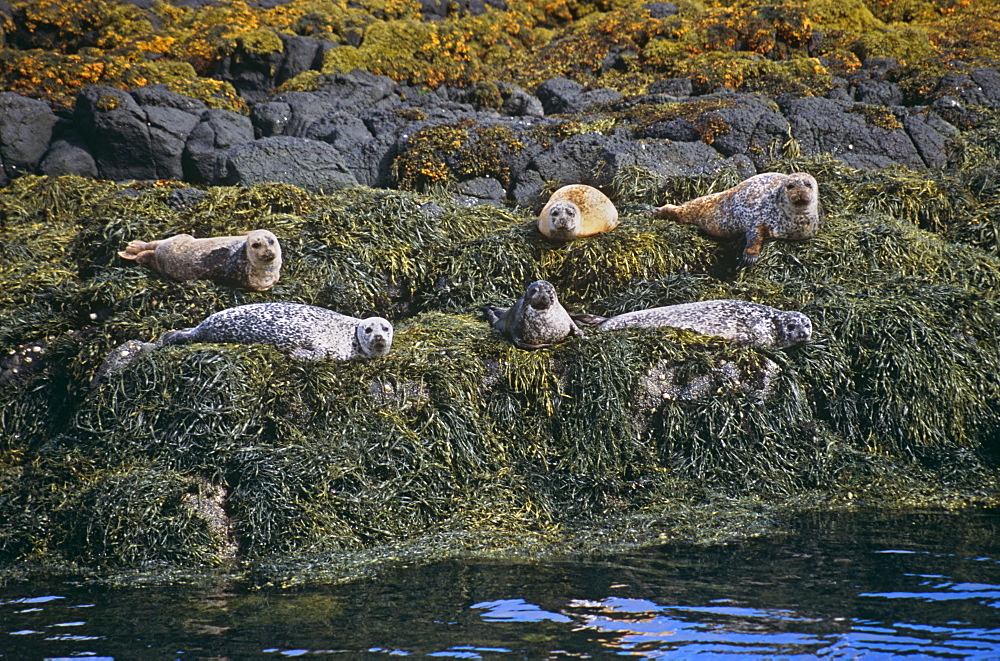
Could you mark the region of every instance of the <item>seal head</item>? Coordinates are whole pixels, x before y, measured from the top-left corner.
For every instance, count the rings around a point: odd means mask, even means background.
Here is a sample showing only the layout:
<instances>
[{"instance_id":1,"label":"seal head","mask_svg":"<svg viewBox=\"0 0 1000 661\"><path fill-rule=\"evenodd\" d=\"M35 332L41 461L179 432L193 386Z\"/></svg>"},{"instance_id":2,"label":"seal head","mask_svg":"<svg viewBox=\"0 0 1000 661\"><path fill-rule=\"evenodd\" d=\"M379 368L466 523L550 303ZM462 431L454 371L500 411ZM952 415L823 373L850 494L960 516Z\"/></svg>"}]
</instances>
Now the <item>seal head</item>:
<instances>
[{"instance_id":1,"label":"seal head","mask_svg":"<svg viewBox=\"0 0 1000 661\"><path fill-rule=\"evenodd\" d=\"M809 317L799 311L788 311L775 316L775 331L776 343L779 348L785 348L810 342L812 334L812 325Z\"/></svg>"},{"instance_id":2,"label":"seal head","mask_svg":"<svg viewBox=\"0 0 1000 661\"><path fill-rule=\"evenodd\" d=\"M394 330L390 321L378 316L360 320L356 328L357 354L368 358L382 357L388 354L392 344Z\"/></svg>"}]
</instances>

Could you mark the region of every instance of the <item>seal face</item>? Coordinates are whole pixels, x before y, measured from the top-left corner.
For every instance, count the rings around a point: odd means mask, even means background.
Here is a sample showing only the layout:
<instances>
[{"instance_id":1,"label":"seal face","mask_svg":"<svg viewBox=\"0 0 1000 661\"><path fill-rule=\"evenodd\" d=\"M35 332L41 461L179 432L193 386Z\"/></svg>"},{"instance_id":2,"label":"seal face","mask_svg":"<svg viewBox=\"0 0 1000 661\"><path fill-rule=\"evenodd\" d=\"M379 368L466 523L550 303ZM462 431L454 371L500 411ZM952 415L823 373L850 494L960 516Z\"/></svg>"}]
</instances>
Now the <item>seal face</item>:
<instances>
[{"instance_id":1,"label":"seal face","mask_svg":"<svg viewBox=\"0 0 1000 661\"><path fill-rule=\"evenodd\" d=\"M800 240L815 236L822 221L822 211L816 179L806 173L783 174L779 173L762 173L746 180L728 190L700 197L680 205L664 205L653 212L654 217L669 219L698 226L708 234L719 237L745 236L746 245L739 266L749 266L757 261L764 241L771 238Z\"/></svg>"},{"instance_id":2,"label":"seal face","mask_svg":"<svg viewBox=\"0 0 1000 661\"><path fill-rule=\"evenodd\" d=\"M581 184L571 184L563 187L554 192L538 216L537 225L540 232L552 240L567 241L592 235L614 229L619 223L618 212L611 200L600 191L593 187Z\"/></svg>"},{"instance_id":3,"label":"seal face","mask_svg":"<svg viewBox=\"0 0 1000 661\"><path fill-rule=\"evenodd\" d=\"M122 251L118 253L121 258L149 265L161 274L179 281L205 279L221 284L259 291L270 289L280 278L282 259L280 243L271 231L259 229L248 232L244 235L198 239L188 234L180 234L167 239L149 242L134 240Z\"/></svg>"},{"instance_id":4,"label":"seal face","mask_svg":"<svg viewBox=\"0 0 1000 661\"><path fill-rule=\"evenodd\" d=\"M766 305L734 299L722 299L681 304L635 311L608 318L604 318L587 315L590 321L597 323L600 330L610 330L628 327L670 327L681 328L761 348L786 348L807 342L811 339L812 327L810 318L799 311L783 311Z\"/></svg>"},{"instance_id":5,"label":"seal face","mask_svg":"<svg viewBox=\"0 0 1000 661\"><path fill-rule=\"evenodd\" d=\"M392 323L381 317L358 318L345 315L321 307L292 303L276 302L242 305L220 311L204 319L197 327L166 332L157 342L158 346L199 342L240 343L264 343L275 347L298 359L315 360L326 358L338 361L375 358L387 355L392 345L393 331Z\"/></svg>"},{"instance_id":6,"label":"seal face","mask_svg":"<svg viewBox=\"0 0 1000 661\"><path fill-rule=\"evenodd\" d=\"M564 340L570 335L585 337L584 334L559 302L554 286L546 280L539 280L531 283L527 288L524 296L509 308L487 307L485 311L492 328L500 332L510 339L515 346L525 349L549 347Z\"/></svg>"}]
</instances>

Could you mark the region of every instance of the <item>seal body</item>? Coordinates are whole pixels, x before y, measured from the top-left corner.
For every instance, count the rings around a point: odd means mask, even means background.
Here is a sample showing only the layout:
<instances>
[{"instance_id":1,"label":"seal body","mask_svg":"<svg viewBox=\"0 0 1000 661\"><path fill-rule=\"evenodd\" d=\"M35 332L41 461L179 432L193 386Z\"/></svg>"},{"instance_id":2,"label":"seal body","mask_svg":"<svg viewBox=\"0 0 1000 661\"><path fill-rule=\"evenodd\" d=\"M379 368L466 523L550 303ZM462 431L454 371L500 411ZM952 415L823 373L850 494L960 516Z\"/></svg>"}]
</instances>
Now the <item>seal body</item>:
<instances>
[{"instance_id":1,"label":"seal body","mask_svg":"<svg viewBox=\"0 0 1000 661\"><path fill-rule=\"evenodd\" d=\"M275 302L243 305L219 311L204 319L197 327L166 332L157 342L158 346L204 342L231 343L265 343L288 353L293 357L304 360L330 359L340 361L381 357L390 351L393 335L393 327L389 321L380 317L361 319L345 315L320 307L293 303Z\"/></svg>"},{"instance_id":2,"label":"seal body","mask_svg":"<svg viewBox=\"0 0 1000 661\"><path fill-rule=\"evenodd\" d=\"M596 234L614 229L619 223L618 212L611 200L600 191L593 187L581 184L571 184L563 187L554 192L538 216L537 225L540 232L550 239L567 241Z\"/></svg>"},{"instance_id":3,"label":"seal body","mask_svg":"<svg viewBox=\"0 0 1000 661\"><path fill-rule=\"evenodd\" d=\"M525 349L549 347L562 341L571 335L585 337L582 331L559 302L554 286L546 280L537 280L528 286L524 296L509 308L488 307L485 311L492 328L509 338L515 346Z\"/></svg>"},{"instance_id":4,"label":"seal body","mask_svg":"<svg viewBox=\"0 0 1000 661\"><path fill-rule=\"evenodd\" d=\"M807 173L782 174L778 173L763 173L747 179L728 190L700 197L680 205L664 205L653 212L654 217L669 219L698 226L708 234L719 237L745 236L746 245L740 260L740 266L749 266L757 261L764 241L769 238L792 239L806 239L816 235L822 220L822 209L819 202L817 181Z\"/></svg>"},{"instance_id":5,"label":"seal body","mask_svg":"<svg viewBox=\"0 0 1000 661\"><path fill-rule=\"evenodd\" d=\"M266 291L279 281L282 261L280 244L276 236L268 230L253 230L245 235L197 239L188 234L180 234L167 239L149 242L134 240L122 251L118 253L121 258L149 265L163 275L179 281L205 279L221 284L257 291Z\"/></svg>"},{"instance_id":6,"label":"seal body","mask_svg":"<svg viewBox=\"0 0 1000 661\"><path fill-rule=\"evenodd\" d=\"M681 328L761 348L786 348L807 342L811 339L812 327L810 318L799 311L783 311L766 305L734 299L721 299L680 304L635 311L606 318L589 315L587 321L595 323L600 330L610 330L628 327L668 327Z\"/></svg>"}]
</instances>

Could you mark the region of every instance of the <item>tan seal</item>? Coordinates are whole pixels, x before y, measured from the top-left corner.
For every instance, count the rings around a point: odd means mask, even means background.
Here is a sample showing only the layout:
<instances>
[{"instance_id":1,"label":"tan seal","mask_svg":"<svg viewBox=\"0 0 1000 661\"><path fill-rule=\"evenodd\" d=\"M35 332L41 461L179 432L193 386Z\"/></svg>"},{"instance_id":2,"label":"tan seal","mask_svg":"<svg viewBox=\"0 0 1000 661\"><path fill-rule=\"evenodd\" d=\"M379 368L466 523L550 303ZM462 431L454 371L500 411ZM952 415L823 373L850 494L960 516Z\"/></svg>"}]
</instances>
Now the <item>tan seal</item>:
<instances>
[{"instance_id":1,"label":"tan seal","mask_svg":"<svg viewBox=\"0 0 1000 661\"><path fill-rule=\"evenodd\" d=\"M680 304L634 311L607 318L594 315L574 315L574 319L590 324L595 324L602 331L631 327L669 327L685 329L761 348L786 348L807 342L811 339L812 323L808 316L798 311L785 311L757 303L732 299L721 299Z\"/></svg>"},{"instance_id":2,"label":"tan seal","mask_svg":"<svg viewBox=\"0 0 1000 661\"><path fill-rule=\"evenodd\" d=\"M618 212L611 200L599 190L590 186L581 184L571 184L563 187L554 192L538 216L537 225L540 232L550 239L566 241L589 236L614 229L619 223Z\"/></svg>"},{"instance_id":3,"label":"tan seal","mask_svg":"<svg viewBox=\"0 0 1000 661\"><path fill-rule=\"evenodd\" d=\"M524 296L509 308L487 307L485 312L491 327L505 335L517 347L527 349L550 347L564 340L570 335L585 337L582 331L559 302L554 286L546 280L539 280L531 283L527 288Z\"/></svg>"},{"instance_id":4,"label":"tan seal","mask_svg":"<svg viewBox=\"0 0 1000 661\"><path fill-rule=\"evenodd\" d=\"M680 205L665 205L652 212L655 217L696 225L710 235L721 237L745 236L746 246L740 260L740 266L749 266L757 261L764 241L771 238L790 239L807 239L817 234L822 218L817 181L807 173L784 174L780 173L763 173L749 178L728 190L700 197Z\"/></svg>"},{"instance_id":5,"label":"tan seal","mask_svg":"<svg viewBox=\"0 0 1000 661\"><path fill-rule=\"evenodd\" d=\"M280 243L271 231L258 229L239 236L214 237L197 239L188 234L180 234L167 239L148 242L139 240L133 241L118 255L124 259L148 265L163 275L179 281L203 279L226 285L257 291L266 291L279 281L282 261Z\"/></svg>"}]
</instances>

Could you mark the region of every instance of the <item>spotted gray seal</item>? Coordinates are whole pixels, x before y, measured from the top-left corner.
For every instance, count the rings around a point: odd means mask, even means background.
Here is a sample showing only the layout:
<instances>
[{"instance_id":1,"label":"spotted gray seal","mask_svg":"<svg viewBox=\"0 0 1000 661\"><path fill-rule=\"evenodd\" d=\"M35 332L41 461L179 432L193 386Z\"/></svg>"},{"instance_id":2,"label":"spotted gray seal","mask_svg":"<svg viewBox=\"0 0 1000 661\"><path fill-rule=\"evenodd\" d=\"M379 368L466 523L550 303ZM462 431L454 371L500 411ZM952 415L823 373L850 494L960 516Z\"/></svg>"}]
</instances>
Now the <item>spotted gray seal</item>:
<instances>
[{"instance_id":1,"label":"spotted gray seal","mask_svg":"<svg viewBox=\"0 0 1000 661\"><path fill-rule=\"evenodd\" d=\"M602 331L631 327L672 327L686 329L761 348L786 348L807 342L811 339L812 323L808 316L798 311L783 311L766 305L734 299L719 299L673 305L634 311L607 318L594 315L580 315L573 317L583 322L596 325Z\"/></svg>"},{"instance_id":2,"label":"spotted gray seal","mask_svg":"<svg viewBox=\"0 0 1000 661\"><path fill-rule=\"evenodd\" d=\"M266 291L279 281L282 258L280 243L274 234L268 230L258 229L239 236L214 237L197 239L188 234L179 234L167 239L148 242L135 239L118 255L122 258L151 266L157 272L179 281L205 279L221 284L257 291Z\"/></svg>"},{"instance_id":3,"label":"spotted gray seal","mask_svg":"<svg viewBox=\"0 0 1000 661\"><path fill-rule=\"evenodd\" d=\"M771 172L756 175L727 190L703 196L679 205L667 204L655 210L652 216L698 226L708 234L719 237L745 236L745 248L740 259L740 266L748 266L758 261L764 240L772 238L803 240L815 236L823 220L817 181L807 173L784 174Z\"/></svg>"},{"instance_id":4,"label":"spotted gray seal","mask_svg":"<svg viewBox=\"0 0 1000 661\"><path fill-rule=\"evenodd\" d=\"M550 239L565 241L589 236L614 229L619 223L618 212L611 200L596 188L582 184L571 184L560 188L554 192L538 216L537 225L540 232Z\"/></svg>"},{"instance_id":5,"label":"spotted gray seal","mask_svg":"<svg viewBox=\"0 0 1000 661\"><path fill-rule=\"evenodd\" d=\"M585 337L583 332L559 302L554 286L546 280L538 280L529 284L524 295L511 308L488 307L484 309L491 327L505 335L519 348L530 349L549 347L564 340L570 335Z\"/></svg>"},{"instance_id":6,"label":"spotted gray seal","mask_svg":"<svg viewBox=\"0 0 1000 661\"><path fill-rule=\"evenodd\" d=\"M157 342L157 346L164 346L197 342L236 343L264 343L275 347L298 359L313 360L327 358L338 361L357 359L369 359L384 356L390 351L393 335L393 325L382 317L355 318L320 307L294 303L273 302L242 305L222 310L207 317L197 327L166 332Z\"/></svg>"}]
</instances>

